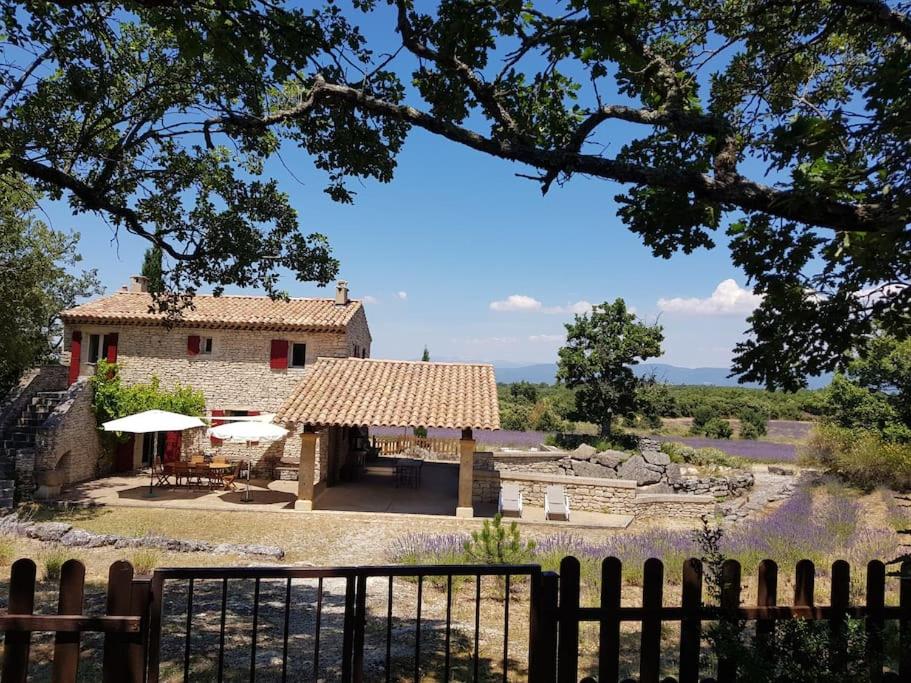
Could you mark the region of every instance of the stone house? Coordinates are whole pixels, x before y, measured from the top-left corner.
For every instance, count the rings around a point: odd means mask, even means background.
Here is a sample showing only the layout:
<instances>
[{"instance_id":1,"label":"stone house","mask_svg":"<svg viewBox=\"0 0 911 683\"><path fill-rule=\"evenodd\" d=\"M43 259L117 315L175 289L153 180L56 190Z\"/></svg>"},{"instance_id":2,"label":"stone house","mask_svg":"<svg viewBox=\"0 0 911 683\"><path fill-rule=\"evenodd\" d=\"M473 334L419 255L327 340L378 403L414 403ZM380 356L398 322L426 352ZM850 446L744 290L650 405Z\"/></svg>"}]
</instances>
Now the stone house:
<instances>
[{"instance_id":1,"label":"stone house","mask_svg":"<svg viewBox=\"0 0 911 683\"><path fill-rule=\"evenodd\" d=\"M100 449L88 382L101 358L119 363L122 379L128 383L148 382L154 374L167 389L179 383L204 392L207 416L217 423L219 417L275 413L301 380L307 368L320 357L369 357L372 338L362 302L349 298L347 283L339 281L334 298L294 298L284 301L261 296L195 296L193 306L175 322L152 310L145 277L133 276L130 285L114 293L63 312L64 335L62 365L36 369L27 375L0 407L0 505L13 477L16 481L18 499L30 498L35 489L40 497L54 495L62 485L90 479L110 467L114 472L133 470L151 462L153 438L139 437L119 448L111 463L99 464ZM252 460L255 468L270 476L283 460L295 464L299 458L300 440L294 433L281 442L255 447L214 442L199 430L187 438L176 432L159 441L164 460L180 458L181 451L219 448L223 453ZM322 447L343 448L359 435L357 430L336 428L323 434Z\"/></svg>"}]
</instances>

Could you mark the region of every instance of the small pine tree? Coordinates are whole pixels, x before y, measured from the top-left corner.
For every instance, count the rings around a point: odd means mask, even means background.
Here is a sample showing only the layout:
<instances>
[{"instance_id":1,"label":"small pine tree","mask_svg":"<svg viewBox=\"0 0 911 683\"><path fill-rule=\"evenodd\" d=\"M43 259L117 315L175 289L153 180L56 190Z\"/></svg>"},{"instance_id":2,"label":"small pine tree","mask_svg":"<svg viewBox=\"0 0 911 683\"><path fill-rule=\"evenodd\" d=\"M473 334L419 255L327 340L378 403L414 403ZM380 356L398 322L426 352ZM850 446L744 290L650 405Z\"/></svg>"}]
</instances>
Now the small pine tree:
<instances>
[{"instance_id":1,"label":"small pine tree","mask_svg":"<svg viewBox=\"0 0 911 683\"><path fill-rule=\"evenodd\" d=\"M502 517L499 513L494 516L493 521L485 520L481 530L471 532L471 540L465 542L465 552L472 560L485 564L518 564L528 561L534 553L535 545L534 541L523 542L516 522L511 522L507 528L502 522Z\"/></svg>"},{"instance_id":2,"label":"small pine tree","mask_svg":"<svg viewBox=\"0 0 911 683\"><path fill-rule=\"evenodd\" d=\"M426 345L425 346L422 354L421 361L425 362L429 362L430 360L430 356L429 351Z\"/></svg>"}]
</instances>

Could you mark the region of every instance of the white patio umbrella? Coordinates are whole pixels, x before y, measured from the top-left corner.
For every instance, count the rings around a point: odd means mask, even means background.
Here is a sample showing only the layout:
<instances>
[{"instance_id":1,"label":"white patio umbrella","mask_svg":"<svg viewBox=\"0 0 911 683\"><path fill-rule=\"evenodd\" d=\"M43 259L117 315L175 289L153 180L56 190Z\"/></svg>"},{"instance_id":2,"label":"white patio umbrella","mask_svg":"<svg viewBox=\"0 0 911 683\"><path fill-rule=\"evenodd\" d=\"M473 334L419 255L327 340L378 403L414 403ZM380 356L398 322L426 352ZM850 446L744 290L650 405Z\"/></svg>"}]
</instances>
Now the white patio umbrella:
<instances>
[{"instance_id":1,"label":"white patio umbrella","mask_svg":"<svg viewBox=\"0 0 911 683\"><path fill-rule=\"evenodd\" d=\"M152 465L150 469L150 476L149 497L154 496L153 484L154 470L154 461L158 451L158 433L164 431L183 431L194 428L205 427L206 425L202 420L196 417L156 409L142 412L103 423L102 427L104 431L132 433L154 433L154 448L152 456Z\"/></svg>"},{"instance_id":2,"label":"white patio umbrella","mask_svg":"<svg viewBox=\"0 0 911 683\"><path fill-rule=\"evenodd\" d=\"M270 422L252 421L236 421L216 426L209 430L209 435L218 439L235 443L245 443L249 446L252 442L272 442L284 438L289 432L284 428ZM246 485L243 501L250 502L249 480L252 463L248 461Z\"/></svg>"}]
</instances>

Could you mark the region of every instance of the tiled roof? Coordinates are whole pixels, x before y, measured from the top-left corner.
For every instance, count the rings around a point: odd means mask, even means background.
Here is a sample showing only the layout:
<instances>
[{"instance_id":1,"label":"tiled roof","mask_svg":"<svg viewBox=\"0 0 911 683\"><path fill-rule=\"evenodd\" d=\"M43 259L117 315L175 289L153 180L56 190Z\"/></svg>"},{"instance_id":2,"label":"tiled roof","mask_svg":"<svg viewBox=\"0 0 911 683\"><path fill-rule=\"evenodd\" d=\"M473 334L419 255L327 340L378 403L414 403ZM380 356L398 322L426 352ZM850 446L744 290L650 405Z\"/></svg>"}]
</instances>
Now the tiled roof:
<instances>
[{"instance_id":1,"label":"tiled roof","mask_svg":"<svg viewBox=\"0 0 911 683\"><path fill-rule=\"evenodd\" d=\"M317 360L305 373L304 377L278 412L276 420L280 422L307 423L314 425L426 427L500 429L496 383L493 367L489 365L324 357Z\"/></svg>"},{"instance_id":2,"label":"tiled roof","mask_svg":"<svg viewBox=\"0 0 911 683\"><path fill-rule=\"evenodd\" d=\"M279 331L343 331L361 306L361 302L352 300L348 305L336 305L334 299L294 298L287 301L273 300L264 296L245 296L225 295L217 297L209 295L196 295L193 299L193 308L187 308L175 322L178 326L220 329L270 330ZM99 299L64 311L60 317L67 324L81 323L149 325L163 324L166 314L149 312L153 299L147 293L118 292Z\"/></svg>"}]
</instances>

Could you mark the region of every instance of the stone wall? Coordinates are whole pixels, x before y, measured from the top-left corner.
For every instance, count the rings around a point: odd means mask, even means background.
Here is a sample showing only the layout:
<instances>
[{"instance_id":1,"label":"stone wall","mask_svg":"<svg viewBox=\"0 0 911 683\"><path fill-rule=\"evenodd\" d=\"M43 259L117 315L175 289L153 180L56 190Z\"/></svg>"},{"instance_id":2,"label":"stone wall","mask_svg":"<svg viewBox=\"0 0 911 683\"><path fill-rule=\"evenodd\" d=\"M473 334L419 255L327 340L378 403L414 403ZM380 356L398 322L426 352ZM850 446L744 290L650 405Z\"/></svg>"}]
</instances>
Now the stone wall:
<instances>
[{"instance_id":1,"label":"stone wall","mask_svg":"<svg viewBox=\"0 0 911 683\"><path fill-rule=\"evenodd\" d=\"M500 469L499 456L487 453L476 453L473 486L473 503L478 504L497 504L501 484L516 484L522 494L524 503L534 507L543 507L546 486L558 484L563 486L570 501L570 510L629 515L641 519L661 517L696 519L713 513L715 508L715 497L681 494L651 494L643 492L633 480L557 475L542 472L516 471Z\"/></svg>"},{"instance_id":2,"label":"stone wall","mask_svg":"<svg viewBox=\"0 0 911 683\"><path fill-rule=\"evenodd\" d=\"M82 330L83 335L118 332L118 362L121 366L121 377L125 383L145 383L156 375L166 389L179 384L203 391L207 410L275 412L301 380L306 368L270 369L271 340L279 339L306 344L306 366L314 363L318 357L348 357L354 355L355 347L370 352L371 337L364 308L360 306L344 332L307 332L297 333L180 327L169 330L163 327L126 325L103 326L93 325L66 326L64 333L65 355L67 362L72 329ZM213 447L203 429L184 433L181 447L185 457L191 452L216 450L230 460L248 460L254 463L254 473L269 478L279 462L299 462L300 440L294 433L282 441L252 446L226 443ZM212 353L188 356L186 339L191 335L213 338ZM327 448L320 449L317 470L325 473L328 463ZM141 465L142 439L137 437L134 452L134 468ZM88 375L94 372L94 365L82 364L81 373ZM66 367L62 366L65 386Z\"/></svg>"},{"instance_id":3,"label":"stone wall","mask_svg":"<svg viewBox=\"0 0 911 683\"><path fill-rule=\"evenodd\" d=\"M635 515L637 519L698 519L707 515L714 515L716 502L713 496L703 495L669 494L644 494L640 493L635 500L636 508Z\"/></svg>"},{"instance_id":4,"label":"stone wall","mask_svg":"<svg viewBox=\"0 0 911 683\"><path fill-rule=\"evenodd\" d=\"M148 326L81 326L67 329L63 339L70 339L70 329L81 329L84 335L118 331L118 362L121 366L121 378L127 384L148 382L153 375L158 377L163 387L170 388L178 384L201 390L205 396L207 409L275 412L302 378L305 368L270 369L271 340L280 339L307 344L306 363L311 365L320 356L344 357L353 354L353 343L346 333L284 333L264 331L218 330L179 327L170 330ZM187 355L187 339L189 335L209 336L213 337L213 354ZM86 375L92 374L93 367L84 365L82 371Z\"/></svg>"},{"instance_id":5,"label":"stone wall","mask_svg":"<svg viewBox=\"0 0 911 683\"><path fill-rule=\"evenodd\" d=\"M744 472L725 477L685 477L672 485L675 491L686 493L727 497L743 495L754 487L754 477L752 473Z\"/></svg>"},{"instance_id":6,"label":"stone wall","mask_svg":"<svg viewBox=\"0 0 911 683\"><path fill-rule=\"evenodd\" d=\"M3 398L0 402L0 434L14 420L18 418L24 408L38 392L51 391L62 391L67 387L68 371L67 366L56 364L35 367L24 373L17 384Z\"/></svg>"},{"instance_id":7,"label":"stone wall","mask_svg":"<svg viewBox=\"0 0 911 683\"><path fill-rule=\"evenodd\" d=\"M40 495L52 494L59 486L87 480L99 475L99 457L101 453L101 446L92 405L92 393L88 378L82 378L67 389L67 396L55 409L47 419L36 437L34 472ZM20 485L25 486L24 480L20 478ZM23 470L20 477L27 475Z\"/></svg>"}]
</instances>

